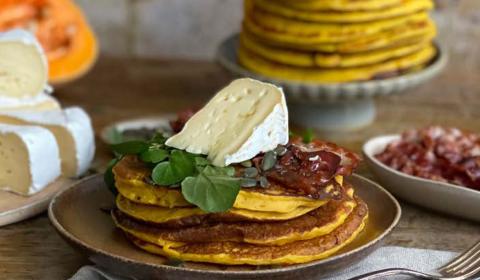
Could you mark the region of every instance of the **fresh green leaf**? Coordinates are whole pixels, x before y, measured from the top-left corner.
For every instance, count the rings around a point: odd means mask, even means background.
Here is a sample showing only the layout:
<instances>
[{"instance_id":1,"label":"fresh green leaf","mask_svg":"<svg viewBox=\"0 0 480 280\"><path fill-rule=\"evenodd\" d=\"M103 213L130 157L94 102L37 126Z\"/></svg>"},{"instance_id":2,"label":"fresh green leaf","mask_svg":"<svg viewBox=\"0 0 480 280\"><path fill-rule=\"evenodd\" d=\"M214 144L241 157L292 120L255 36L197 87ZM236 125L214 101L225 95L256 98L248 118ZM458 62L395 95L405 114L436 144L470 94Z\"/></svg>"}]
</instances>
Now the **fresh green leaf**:
<instances>
[{"instance_id":1,"label":"fresh green leaf","mask_svg":"<svg viewBox=\"0 0 480 280\"><path fill-rule=\"evenodd\" d=\"M240 190L240 180L237 178L219 174L219 170L210 166L206 166L200 174L195 177L187 177L182 183L182 193L186 200L195 205L196 205L206 212L224 212L232 208L233 205Z\"/></svg>"},{"instance_id":2,"label":"fresh green leaf","mask_svg":"<svg viewBox=\"0 0 480 280\"><path fill-rule=\"evenodd\" d=\"M308 144L308 143L312 142L315 136L314 137L314 133L312 129L310 128L306 130L305 131L302 136L303 142Z\"/></svg>"},{"instance_id":3,"label":"fresh green leaf","mask_svg":"<svg viewBox=\"0 0 480 280\"><path fill-rule=\"evenodd\" d=\"M167 150L161 149L150 149L149 147L149 149L140 154L140 159L145 162L152 163L158 163L165 160L168 156L169 154Z\"/></svg>"},{"instance_id":4,"label":"fresh green leaf","mask_svg":"<svg viewBox=\"0 0 480 280\"><path fill-rule=\"evenodd\" d=\"M129 142L125 142L111 145L111 149L116 153L120 155L139 154L145 151L149 148L148 144L142 141L127 141Z\"/></svg>"},{"instance_id":5,"label":"fresh green leaf","mask_svg":"<svg viewBox=\"0 0 480 280\"><path fill-rule=\"evenodd\" d=\"M111 192L115 195L119 194L118 193L118 192L115 185L115 180L112 168L120 161L120 158L115 158L108 163L107 168L104 174L104 181L107 186Z\"/></svg>"},{"instance_id":6,"label":"fresh green leaf","mask_svg":"<svg viewBox=\"0 0 480 280\"><path fill-rule=\"evenodd\" d=\"M196 171L194 158L190 154L180 150L174 150L170 155L169 161L161 162L153 169L152 174L152 178L155 183L159 185L166 186L172 185L181 182L185 178L189 176L193 176Z\"/></svg>"}]
</instances>

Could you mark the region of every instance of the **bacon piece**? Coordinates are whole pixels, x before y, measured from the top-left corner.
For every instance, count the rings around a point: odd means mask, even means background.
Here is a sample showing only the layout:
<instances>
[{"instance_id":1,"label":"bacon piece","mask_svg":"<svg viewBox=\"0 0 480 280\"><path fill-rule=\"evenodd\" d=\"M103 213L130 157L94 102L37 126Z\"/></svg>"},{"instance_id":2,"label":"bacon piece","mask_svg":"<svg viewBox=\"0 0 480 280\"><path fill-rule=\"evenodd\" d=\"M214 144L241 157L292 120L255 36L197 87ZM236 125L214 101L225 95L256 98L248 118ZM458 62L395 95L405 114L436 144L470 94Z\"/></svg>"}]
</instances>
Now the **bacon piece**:
<instances>
[{"instance_id":1,"label":"bacon piece","mask_svg":"<svg viewBox=\"0 0 480 280\"><path fill-rule=\"evenodd\" d=\"M275 167L266 173L267 178L287 188L296 189L303 193L305 193L314 198L320 198L326 195L324 191L326 186L332 182L335 176L340 175L350 175L356 167L360 158L353 153L347 151L333 144L325 142L319 140L315 140L308 144L302 143L299 139L294 138L287 147L287 152L279 158Z\"/></svg>"},{"instance_id":2,"label":"bacon piece","mask_svg":"<svg viewBox=\"0 0 480 280\"><path fill-rule=\"evenodd\" d=\"M433 126L417 130L410 130L403 133L401 139L390 143L385 150L385 151L375 156L383 163L395 169L410 175L416 176L428 179L460 185L475 189L480 190L480 136L472 133L464 132L456 128L445 128L437 126Z\"/></svg>"}]
</instances>

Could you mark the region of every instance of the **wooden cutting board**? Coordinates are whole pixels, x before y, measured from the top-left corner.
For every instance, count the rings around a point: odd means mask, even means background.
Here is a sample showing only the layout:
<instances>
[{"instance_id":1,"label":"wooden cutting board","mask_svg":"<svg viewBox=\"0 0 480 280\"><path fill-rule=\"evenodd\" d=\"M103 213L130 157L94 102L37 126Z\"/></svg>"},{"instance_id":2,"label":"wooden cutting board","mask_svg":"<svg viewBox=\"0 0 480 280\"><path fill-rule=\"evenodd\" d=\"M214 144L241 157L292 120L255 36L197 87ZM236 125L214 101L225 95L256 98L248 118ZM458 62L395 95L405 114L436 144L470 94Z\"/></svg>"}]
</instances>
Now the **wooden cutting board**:
<instances>
[{"instance_id":1,"label":"wooden cutting board","mask_svg":"<svg viewBox=\"0 0 480 280\"><path fill-rule=\"evenodd\" d=\"M72 184L74 180L64 178L60 178L35 195L29 196L23 196L9 192L4 191L0 191L0 226L3 226L21 221L29 218L41 213L47 209L50 201L56 193Z\"/></svg>"}]
</instances>

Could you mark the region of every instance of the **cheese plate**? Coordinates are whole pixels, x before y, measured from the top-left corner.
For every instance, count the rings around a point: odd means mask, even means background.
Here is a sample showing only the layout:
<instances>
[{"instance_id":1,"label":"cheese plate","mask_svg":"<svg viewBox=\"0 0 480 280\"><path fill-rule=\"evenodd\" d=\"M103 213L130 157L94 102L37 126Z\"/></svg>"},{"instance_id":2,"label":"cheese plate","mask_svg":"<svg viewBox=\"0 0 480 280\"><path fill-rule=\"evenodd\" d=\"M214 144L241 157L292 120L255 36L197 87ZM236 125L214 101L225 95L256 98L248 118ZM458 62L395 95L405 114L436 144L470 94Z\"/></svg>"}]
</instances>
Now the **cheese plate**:
<instances>
[{"instance_id":1,"label":"cheese plate","mask_svg":"<svg viewBox=\"0 0 480 280\"><path fill-rule=\"evenodd\" d=\"M50 201L55 194L67 187L74 182L73 180L64 178L59 178L40 192L31 196L23 196L5 191L0 191L0 226L3 226L21 221L39 214L46 210Z\"/></svg>"}]
</instances>

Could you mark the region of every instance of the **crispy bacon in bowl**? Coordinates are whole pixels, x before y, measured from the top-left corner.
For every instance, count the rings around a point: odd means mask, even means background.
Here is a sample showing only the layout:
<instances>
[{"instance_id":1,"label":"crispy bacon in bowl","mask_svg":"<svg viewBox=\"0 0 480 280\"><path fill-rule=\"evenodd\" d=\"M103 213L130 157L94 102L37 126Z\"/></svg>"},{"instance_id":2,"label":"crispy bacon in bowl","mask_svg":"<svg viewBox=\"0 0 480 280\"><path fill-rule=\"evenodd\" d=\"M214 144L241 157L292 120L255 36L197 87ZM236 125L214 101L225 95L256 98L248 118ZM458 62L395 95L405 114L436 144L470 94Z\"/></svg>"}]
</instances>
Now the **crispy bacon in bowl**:
<instances>
[{"instance_id":1,"label":"crispy bacon in bowl","mask_svg":"<svg viewBox=\"0 0 480 280\"><path fill-rule=\"evenodd\" d=\"M390 167L407 174L432 180L454 184L480 190L480 136L472 133L464 132L455 128L446 128L435 126L416 130L410 130L403 133L400 139L390 143L383 152L375 155L377 159Z\"/></svg>"}]
</instances>

